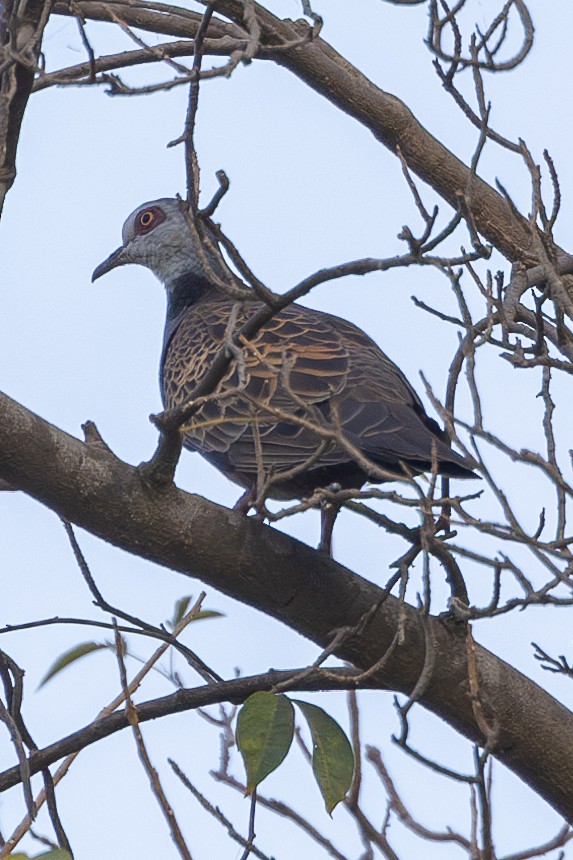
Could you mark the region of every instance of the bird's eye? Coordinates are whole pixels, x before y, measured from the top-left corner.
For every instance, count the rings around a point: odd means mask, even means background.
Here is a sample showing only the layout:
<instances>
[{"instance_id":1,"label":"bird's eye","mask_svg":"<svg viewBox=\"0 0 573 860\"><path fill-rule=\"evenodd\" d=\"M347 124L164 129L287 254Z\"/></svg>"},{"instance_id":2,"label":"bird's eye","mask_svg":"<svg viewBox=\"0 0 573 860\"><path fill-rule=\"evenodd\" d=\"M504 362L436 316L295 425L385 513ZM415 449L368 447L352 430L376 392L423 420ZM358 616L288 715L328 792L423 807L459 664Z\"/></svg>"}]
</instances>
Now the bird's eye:
<instances>
[{"instance_id":1,"label":"bird's eye","mask_svg":"<svg viewBox=\"0 0 573 860\"><path fill-rule=\"evenodd\" d=\"M144 234L148 232L160 223L165 219L165 215L162 209L158 207L148 207L150 208L143 209L137 216L135 223L135 234Z\"/></svg>"}]
</instances>

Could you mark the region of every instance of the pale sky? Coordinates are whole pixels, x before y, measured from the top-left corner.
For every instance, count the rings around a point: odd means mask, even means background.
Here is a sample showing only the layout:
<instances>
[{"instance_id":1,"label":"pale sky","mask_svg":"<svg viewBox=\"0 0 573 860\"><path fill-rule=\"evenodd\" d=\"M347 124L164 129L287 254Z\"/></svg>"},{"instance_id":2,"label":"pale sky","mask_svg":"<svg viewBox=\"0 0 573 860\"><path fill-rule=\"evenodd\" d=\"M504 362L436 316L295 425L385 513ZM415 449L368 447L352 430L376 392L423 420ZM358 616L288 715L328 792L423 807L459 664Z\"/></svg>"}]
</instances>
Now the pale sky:
<instances>
[{"instance_id":1,"label":"pale sky","mask_svg":"<svg viewBox=\"0 0 573 860\"><path fill-rule=\"evenodd\" d=\"M125 266L92 286L91 272L119 243L123 219L142 201L184 192L183 150L165 146L183 131L187 88L138 98L108 98L102 88L44 90L31 99L22 130L16 183L7 198L0 233L0 388L56 425L79 437L81 423L92 418L114 453L134 465L152 456L157 434L147 417L161 408L157 376L165 303L162 288L146 270ZM216 186L215 171L223 167L232 184L216 215L258 277L280 292L319 268L363 256L387 257L404 250L396 237L405 223L419 230L419 220L396 159L371 134L279 67L256 61L202 87L198 125L198 146L205 203ZM425 46L426 7L401 8L376 0L316 0L314 6L326 19L322 35L378 85L402 99L426 127L467 163L478 137L442 89ZM573 209L572 127L573 17L568 0L530 0L537 31L535 47L522 68L487 82L493 126L513 139L524 137L538 162L547 147L557 166L563 198L555 239L568 250ZM178 856L145 782L129 732L124 732L82 753L59 789L60 811L78 860L118 856L170 860ZM396 271L322 285L305 303L347 317L365 329L396 362L423 396L420 369L443 396L449 362L456 346L456 332L413 306L412 294L451 313L456 307L448 284L440 274L427 269ZM22 494L0 494L2 624L56 616L97 617L56 516ZM36 686L54 659L73 644L105 635L85 628L62 626L3 636L0 644L26 671L28 725L38 745L45 745L87 723L120 688L112 654L89 656L36 693ZM164 763L170 755L246 835L249 802L214 783L208 773L218 762L217 734L195 714L182 714L142 728L196 860L235 859L242 852L181 788ZM209 588L204 606L224 612L226 617L192 626L185 641L223 676L307 665L319 654L314 644ZM448 825L467 832L470 806L462 790L407 759L389 740L398 727L390 693L362 694L365 737L381 746L403 798L426 825L441 829ZM98 585L110 602L157 624L170 616L177 597L202 590L202 584L115 550L81 531L77 534ZM544 673L532 656L531 640L553 653L572 656L569 611L529 610L475 625L476 639L573 707L573 696L565 680ZM526 378L492 353L480 371L487 417L517 447L541 448L534 378ZM500 856L545 841L559 829L560 817L500 765L495 763L495 837ZM359 858L361 848L345 810L326 816L310 771L295 752L260 790L302 809L339 849ZM402 543L345 513L335 529L335 556L358 573L384 585L388 564L403 551ZM471 768L471 746L434 717L418 709L412 718L413 743L429 756L458 769ZM326 857L294 828L260 811L257 828L261 849L278 859ZM177 474L178 486L231 506L241 492L195 455L184 453ZM527 172L514 156L488 145L479 172L491 184L497 177L527 214L531 194ZM534 471L502 464L498 471L526 524L537 521L543 490ZM85 58L75 21L54 17L43 44L49 70L79 62ZM400 857L445 860L462 856L457 848L420 842L396 825L390 835ZM104 54L130 47L112 25L88 24L93 46ZM7 838L24 811L20 789L1 799L0 828ZM318 515L309 513L287 522L285 530L310 544L318 541ZM486 603L491 592L484 570L473 568L468 583L474 601ZM367 808L380 823L386 806L371 774L367 774ZM565 440L572 419L569 394L558 401L557 430ZM346 705L340 695L314 697L346 726ZM169 78L169 68L154 67L124 75L131 82ZM299 17L299 3L276 0L271 8L284 17ZM169 684L157 677L141 693L144 699L169 693ZM470 1L471 16L485 21L494 0ZM0 748L0 768L15 763L12 749L4 733ZM133 651L144 655L153 647L136 640ZM36 829L52 836L44 812ZM435 584L436 612L447 593ZM37 854L42 847L27 840L21 848ZM436 196L421 185L429 209ZM440 205L441 224L451 215L444 202ZM199 680L181 667L189 687ZM492 270L509 265L494 256ZM413 603L418 585L414 577L409 599Z\"/></svg>"}]
</instances>

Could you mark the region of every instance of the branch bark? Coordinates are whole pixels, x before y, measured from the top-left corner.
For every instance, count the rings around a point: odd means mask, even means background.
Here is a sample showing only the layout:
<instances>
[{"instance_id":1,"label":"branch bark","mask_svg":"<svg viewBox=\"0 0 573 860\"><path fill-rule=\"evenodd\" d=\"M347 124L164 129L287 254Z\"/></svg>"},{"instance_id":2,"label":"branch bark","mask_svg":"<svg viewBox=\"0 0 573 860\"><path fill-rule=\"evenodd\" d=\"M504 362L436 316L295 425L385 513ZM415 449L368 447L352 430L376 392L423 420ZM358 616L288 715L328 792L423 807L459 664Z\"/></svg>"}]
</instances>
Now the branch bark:
<instances>
[{"instance_id":1,"label":"branch bark","mask_svg":"<svg viewBox=\"0 0 573 860\"><path fill-rule=\"evenodd\" d=\"M50 0L9 0L4 4L0 4L0 215L6 194L11 187L16 177L16 152L24 113L33 86L44 28L47 21L51 4Z\"/></svg>"},{"instance_id":2,"label":"branch bark","mask_svg":"<svg viewBox=\"0 0 573 860\"><path fill-rule=\"evenodd\" d=\"M5 395L0 395L0 476L74 523L118 547L203 582L274 617L323 647L331 644L333 632L358 626L382 597L381 589L330 559L276 530L171 486L160 490L147 488L138 469L125 464L98 444L85 444L54 427ZM434 668L419 702L473 741L485 743L476 718L485 708L495 719L498 729L495 755L573 823L573 752L569 739L573 731L573 714L529 679L485 649L476 645L475 669L469 670L465 637L433 617L426 624L435 654ZM371 668L389 648L399 624L403 625L404 639L374 680L383 688L411 694L424 666L425 636L417 610L390 597L372 614L364 630L344 638L335 654L364 670ZM477 673L482 706L475 709L470 694L470 673L474 687Z\"/></svg>"},{"instance_id":3,"label":"branch bark","mask_svg":"<svg viewBox=\"0 0 573 860\"><path fill-rule=\"evenodd\" d=\"M180 689L171 695L135 704L138 724L174 714L229 702L241 703L254 693L260 691L269 691L280 684L282 693L298 691L348 690L353 688L352 678L356 671L351 669L334 669L326 673L320 669L306 676L303 669L278 671L272 670L266 674L233 679L189 689ZM122 709L96 719L88 725L45 747L31 752L28 760L31 776L67 756L76 754L90 745L131 726L128 710ZM22 779L21 768L17 765L0 773L0 793L20 783ZM375 686L372 682L368 682L368 688Z\"/></svg>"}]
</instances>

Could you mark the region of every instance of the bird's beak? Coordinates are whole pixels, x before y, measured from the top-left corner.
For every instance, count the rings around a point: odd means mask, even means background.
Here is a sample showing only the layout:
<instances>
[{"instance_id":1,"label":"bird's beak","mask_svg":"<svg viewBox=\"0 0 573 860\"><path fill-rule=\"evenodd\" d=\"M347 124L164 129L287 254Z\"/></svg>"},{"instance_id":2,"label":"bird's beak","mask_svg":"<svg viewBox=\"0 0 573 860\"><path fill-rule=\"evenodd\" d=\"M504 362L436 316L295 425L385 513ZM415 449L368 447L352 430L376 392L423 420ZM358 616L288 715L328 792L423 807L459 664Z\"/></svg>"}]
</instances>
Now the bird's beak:
<instances>
[{"instance_id":1,"label":"bird's beak","mask_svg":"<svg viewBox=\"0 0 573 860\"><path fill-rule=\"evenodd\" d=\"M103 275L107 273L117 266L123 265L129 262L125 257L125 253L126 249L125 246L120 246L104 261L97 266L92 275L92 283Z\"/></svg>"}]
</instances>

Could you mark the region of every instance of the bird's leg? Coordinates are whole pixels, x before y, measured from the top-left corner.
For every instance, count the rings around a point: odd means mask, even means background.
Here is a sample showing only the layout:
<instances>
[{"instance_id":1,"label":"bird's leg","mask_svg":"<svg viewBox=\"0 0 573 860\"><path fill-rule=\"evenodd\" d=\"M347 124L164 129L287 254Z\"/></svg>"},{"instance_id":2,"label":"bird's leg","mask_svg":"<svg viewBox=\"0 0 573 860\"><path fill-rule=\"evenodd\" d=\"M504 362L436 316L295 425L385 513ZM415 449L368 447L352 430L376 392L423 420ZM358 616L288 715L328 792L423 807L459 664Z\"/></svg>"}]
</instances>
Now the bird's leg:
<instances>
[{"instance_id":1,"label":"bird's leg","mask_svg":"<svg viewBox=\"0 0 573 860\"><path fill-rule=\"evenodd\" d=\"M321 503L321 537L318 550L332 557L332 539L334 524L340 510L341 504L331 499L325 500ZM338 484L333 484L326 488L330 493L335 493L342 488Z\"/></svg>"},{"instance_id":2,"label":"bird's leg","mask_svg":"<svg viewBox=\"0 0 573 860\"><path fill-rule=\"evenodd\" d=\"M321 509L321 537L318 550L324 553L332 558L332 538L334 523L340 510L340 505L328 501Z\"/></svg>"}]
</instances>

